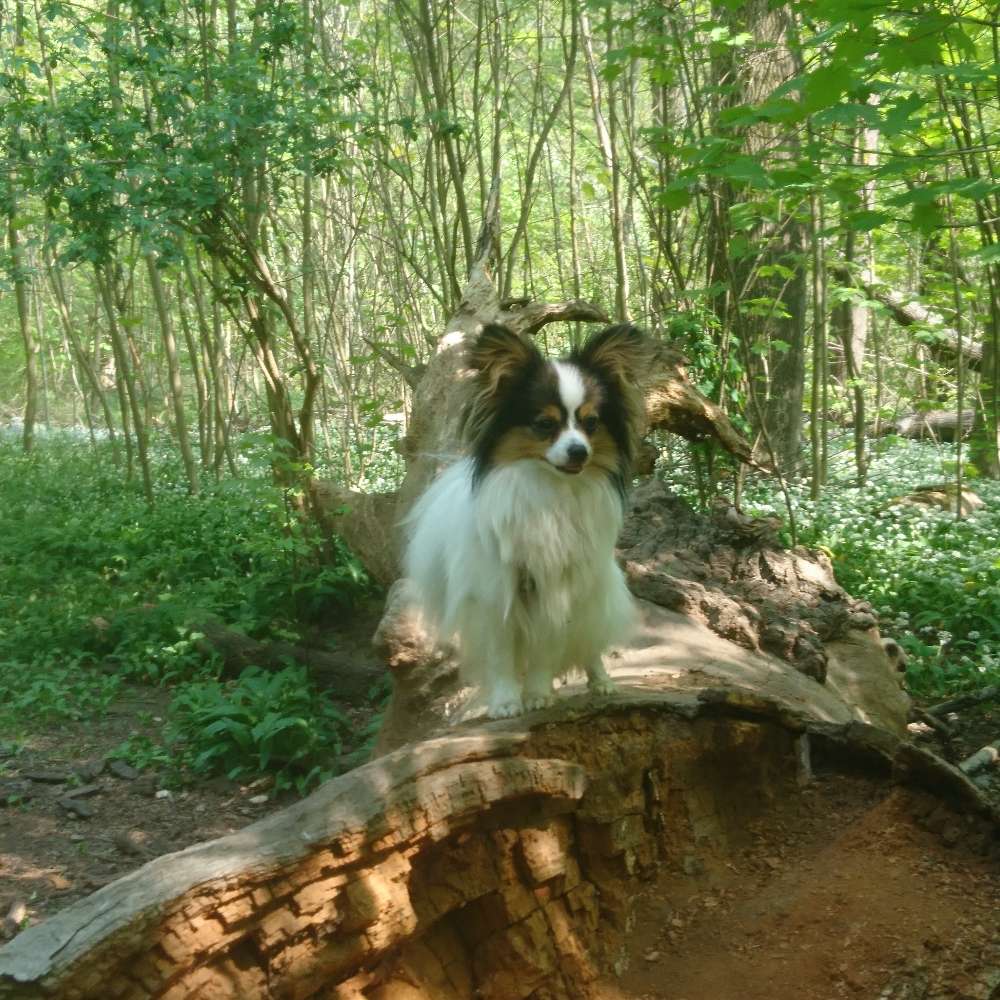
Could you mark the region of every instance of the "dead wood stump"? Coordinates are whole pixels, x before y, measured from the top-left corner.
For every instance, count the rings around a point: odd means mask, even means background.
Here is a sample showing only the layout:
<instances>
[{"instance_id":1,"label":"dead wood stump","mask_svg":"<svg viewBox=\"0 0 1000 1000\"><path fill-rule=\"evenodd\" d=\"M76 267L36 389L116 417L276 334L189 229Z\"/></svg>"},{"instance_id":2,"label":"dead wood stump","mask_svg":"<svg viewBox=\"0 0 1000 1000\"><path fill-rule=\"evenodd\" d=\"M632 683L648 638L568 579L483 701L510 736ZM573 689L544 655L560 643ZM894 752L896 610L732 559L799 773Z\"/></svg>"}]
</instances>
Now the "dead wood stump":
<instances>
[{"instance_id":1,"label":"dead wood stump","mask_svg":"<svg viewBox=\"0 0 1000 1000\"><path fill-rule=\"evenodd\" d=\"M414 502L439 470L463 454L462 421L469 371L464 364L469 343L487 323L501 323L521 336L533 336L551 322L608 323L609 319L597 305L579 300L547 304L526 299L500 300L488 262L496 240L489 235L497 225L497 200L491 197L477 261L472 266L459 308L449 321L427 365L413 370L381 348L378 354L408 381L413 393L409 425L400 450L406 464L406 473L398 493L371 496L327 482L315 483L312 498L323 515L342 534L375 579L388 587L399 575L399 525ZM698 391L688 376L684 355L671 344L656 343L642 385L646 408L646 430L664 429L696 441L711 438L737 459L755 465L751 447L720 408ZM655 459L648 446L640 451L648 468Z\"/></svg>"}]
</instances>

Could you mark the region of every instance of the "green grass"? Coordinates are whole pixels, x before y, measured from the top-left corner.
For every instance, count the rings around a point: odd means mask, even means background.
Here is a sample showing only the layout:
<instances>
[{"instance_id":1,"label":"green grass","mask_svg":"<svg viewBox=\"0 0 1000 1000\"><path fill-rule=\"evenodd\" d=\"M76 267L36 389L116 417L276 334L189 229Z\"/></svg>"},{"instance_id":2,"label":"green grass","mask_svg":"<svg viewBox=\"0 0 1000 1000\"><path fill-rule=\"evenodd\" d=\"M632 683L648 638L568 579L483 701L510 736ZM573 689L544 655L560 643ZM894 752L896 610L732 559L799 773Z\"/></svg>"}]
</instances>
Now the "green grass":
<instances>
[{"instance_id":1,"label":"green grass","mask_svg":"<svg viewBox=\"0 0 1000 1000\"><path fill-rule=\"evenodd\" d=\"M303 669L292 666L264 679L250 671L234 682L220 682L217 664L197 648L195 630L207 615L258 639L294 639L329 616L348 609L372 590L361 566L338 539L324 541L301 520L260 463L243 478L204 482L200 496L190 497L169 457L160 461L155 506L149 509L136 485L122 482L122 473L103 450L56 436L42 441L31 456L24 456L17 442L0 438L0 728L12 733L64 718L84 718L106 710L124 680L169 684L174 693L169 730L183 764L193 773L224 771L243 778L256 773L278 774L284 783L305 787L330 771L318 762L335 762L349 740L350 727L325 696L312 687ZM256 707L247 717L249 739L212 724L225 717L227 700L235 713L260 699L261 684L277 706L278 720ZM206 723L208 702L216 716Z\"/></svg>"}]
</instances>

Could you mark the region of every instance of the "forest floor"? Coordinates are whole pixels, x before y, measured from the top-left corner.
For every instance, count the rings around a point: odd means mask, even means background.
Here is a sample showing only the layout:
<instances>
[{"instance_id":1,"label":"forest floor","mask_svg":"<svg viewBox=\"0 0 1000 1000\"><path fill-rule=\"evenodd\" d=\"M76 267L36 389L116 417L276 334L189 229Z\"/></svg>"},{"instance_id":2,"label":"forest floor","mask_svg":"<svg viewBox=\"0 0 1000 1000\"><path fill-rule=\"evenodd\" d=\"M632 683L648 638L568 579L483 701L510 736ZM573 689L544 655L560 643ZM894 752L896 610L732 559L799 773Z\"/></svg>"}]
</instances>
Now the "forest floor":
<instances>
[{"instance_id":1,"label":"forest floor","mask_svg":"<svg viewBox=\"0 0 1000 1000\"><path fill-rule=\"evenodd\" d=\"M153 769L139 770L109 756L125 739L139 735L159 741L171 694L164 688L127 685L96 727L93 720L60 721L49 727L38 726L31 739L18 747L0 744L0 798L8 803L0 811L0 917L18 902L25 906L23 919L34 924L158 855L229 833L290 802L295 793L286 793L287 802L271 796L265 784L242 785L217 777L181 789L166 787L160 775Z\"/></svg>"},{"instance_id":2,"label":"forest floor","mask_svg":"<svg viewBox=\"0 0 1000 1000\"><path fill-rule=\"evenodd\" d=\"M751 841L740 856L683 858L683 871L665 871L643 894L637 905L635 930L629 941L628 971L602 981L593 1000L934 1000L998 1000L1000 996L1000 870L972 851L960 823L939 817L937 822L914 821L906 796L860 778L821 776L799 799L789 801L751 832ZM918 724L910 727L917 742L955 764L1000 737L1000 704L984 703L947 717L954 735L948 740ZM1000 808L1000 768L994 766L976 775L976 784Z\"/></svg>"},{"instance_id":3,"label":"forest floor","mask_svg":"<svg viewBox=\"0 0 1000 1000\"><path fill-rule=\"evenodd\" d=\"M958 842L949 848L940 837L917 829L885 789L857 779L825 777L761 827L743 857L689 860L693 875L666 873L641 900L629 973L602 986L599 1000L785 1000L830 1000L841 997L1000 997L1000 880ZM0 918L21 903L20 922L36 923L156 856L232 832L292 802L295 792L275 793L265 780L243 785L220 777L168 788L154 769L136 770L107 757L128 736L160 738L170 694L164 688L128 685L96 727L92 721L54 723L17 750L0 742L0 747L0 851ZM952 721L957 735L948 747L926 739L920 741L952 760L960 760L996 736L1000 707L988 704L967 710ZM992 992L927 993L929 983L943 970L976 984L977 969L991 976Z\"/></svg>"},{"instance_id":4,"label":"forest floor","mask_svg":"<svg viewBox=\"0 0 1000 1000\"><path fill-rule=\"evenodd\" d=\"M269 775L245 784L222 776L193 778L178 787L174 772L163 772L154 764L134 767L117 757L125 741L163 747L172 692L169 687L126 683L99 719L32 721L29 736L14 743L0 739L0 943L28 924L38 923L74 902L158 856L235 831L289 805L300 797L292 788L276 793ZM370 608L359 608L354 622L335 629L338 645L360 662L375 663L370 639L374 627ZM370 724L377 705L366 703L348 711L353 728L360 734ZM13 911L13 922L4 918Z\"/></svg>"},{"instance_id":5,"label":"forest floor","mask_svg":"<svg viewBox=\"0 0 1000 1000\"><path fill-rule=\"evenodd\" d=\"M995 866L974 853L953 828L914 818L915 800L908 794L855 777L825 776L752 830L746 849L731 855L684 858L686 872L666 871L640 896L626 973L601 981L593 1000L928 1000L988 1000L1000 996L1000 880Z\"/></svg>"}]
</instances>

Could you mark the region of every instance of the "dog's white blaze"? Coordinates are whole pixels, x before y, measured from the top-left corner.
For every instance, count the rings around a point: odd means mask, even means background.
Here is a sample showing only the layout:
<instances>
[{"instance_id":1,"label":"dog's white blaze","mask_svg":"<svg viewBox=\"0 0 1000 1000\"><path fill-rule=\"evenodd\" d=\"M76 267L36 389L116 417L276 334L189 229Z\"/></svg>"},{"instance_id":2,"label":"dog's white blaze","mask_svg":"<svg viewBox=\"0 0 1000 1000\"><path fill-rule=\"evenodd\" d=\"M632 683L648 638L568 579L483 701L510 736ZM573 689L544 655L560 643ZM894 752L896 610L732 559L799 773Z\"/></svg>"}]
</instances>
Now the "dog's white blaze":
<instances>
[{"instance_id":1,"label":"dog's white blaze","mask_svg":"<svg viewBox=\"0 0 1000 1000\"><path fill-rule=\"evenodd\" d=\"M562 431L546 454L548 461L557 466L563 466L569 461L568 450L576 444L585 447L589 456L591 449L588 439L577 429L576 412L584 402L586 391L581 373L574 365L557 361L552 363L557 375L559 396L568 416L567 428Z\"/></svg>"},{"instance_id":2,"label":"dog's white blaze","mask_svg":"<svg viewBox=\"0 0 1000 1000\"><path fill-rule=\"evenodd\" d=\"M568 413L570 428L575 427L575 414L584 401L586 391L582 376L579 370L574 365L557 361L552 363L556 371L558 380L558 387L560 398Z\"/></svg>"}]
</instances>

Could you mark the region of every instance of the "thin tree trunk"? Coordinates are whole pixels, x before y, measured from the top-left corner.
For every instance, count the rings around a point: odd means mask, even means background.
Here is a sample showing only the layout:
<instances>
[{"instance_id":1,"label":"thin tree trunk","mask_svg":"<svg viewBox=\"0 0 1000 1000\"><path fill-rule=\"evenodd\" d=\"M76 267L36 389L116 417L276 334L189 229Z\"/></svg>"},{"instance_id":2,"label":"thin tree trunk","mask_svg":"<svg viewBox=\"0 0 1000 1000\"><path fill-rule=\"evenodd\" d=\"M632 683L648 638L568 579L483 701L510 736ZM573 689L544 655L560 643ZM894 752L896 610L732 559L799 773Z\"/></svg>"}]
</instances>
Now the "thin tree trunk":
<instances>
[{"instance_id":1,"label":"thin tree trunk","mask_svg":"<svg viewBox=\"0 0 1000 1000\"><path fill-rule=\"evenodd\" d=\"M146 260L151 289L159 320L163 345L168 368L169 392L173 410L176 433L190 493L196 496L199 492L198 473L191 447L184 404L184 395L177 349L169 307L159 268L153 255L148 254Z\"/></svg>"},{"instance_id":2,"label":"thin tree trunk","mask_svg":"<svg viewBox=\"0 0 1000 1000\"><path fill-rule=\"evenodd\" d=\"M22 224L19 214L18 185L15 174L15 165L21 154L19 147L21 141L20 128L15 128L14 133L13 147L7 151L10 158L10 188L7 225L18 326L24 350L25 364L24 375L25 401L23 413L22 446L26 452L30 452L34 446L38 406L38 382L37 367L39 346L31 328L28 298L28 274L19 229ZM16 0L14 11L14 26L13 39L15 48L19 50L24 45L24 15L23 0Z\"/></svg>"},{"instance_id":3,"label":"thin tree trunk","mask_svg":"<svg viewBox=\"0 0 1000 1000\"><path fill-rule=\"evenodd\" d=\"M61 271L50 261L45 262L56 307L65 336L69 345L78 370L82 373L94 397L100 405L112 450L113 459L116 464L120 461L119 448L112 412L100 384L99 377L78 336L72 320Z\"/></svg>"},{"instance_id":4,"label":"thin tree trunk","mask_svg":"<svg viewBox=\"0 0 1000 1000\"><path fill-rule=\"evenodd\" d=\"M611 201L611 223L613 247L615 262L615 317L621 321L628 320L629 278L625 255L624 223L620 195L620 169L616 156L612 135L602 109L602 95L593 42L593 34L585 5L579 12L581 39L586 57L587 79L591 99L593 118L598 138L598 144L605 170L612 180ZM608 86L608 101L610 114L613 120L615 114L610 85ZM605 9L605 17L610 21L610 6Z\"/></svg>"},{"instance_id":5,"label":"thin tree trunk","mask_svg":"<svg viewBox=\"0 0 1000 1000\"><path fill-rule=\"evenodd\" d=\"M106 313L116 368L116 381L123 410L123 422L127 420L126 412L130 410L141 472L144 495L148 504L152 507L155 501L152 474L149 460L147 431L129 359L129 347L119 324L115 297L112 289L113 275L104 272L99 268L95 268L95 278ZM131 460L128 469L131 476Z\"/></svg>"},{"instance_id":6,"label":"thin tree trunk","mask_svg":"<svg viewBox=\"0 0 1000 1000\"><path fill-rule=\"evenodd\" d=\"M18 325L24 350L25 363L24 374L25 400L23 414L22 444L25 452L30 452L34 445L38 412L38 377L37 370L39 346L31 328L28 299L27 274L21 240L18 230L17 203L13 200L8 222L8 234L14 277L13 281Z\"/></svg>"}]
</instances>

